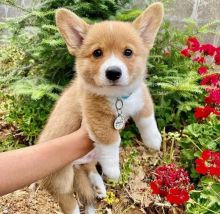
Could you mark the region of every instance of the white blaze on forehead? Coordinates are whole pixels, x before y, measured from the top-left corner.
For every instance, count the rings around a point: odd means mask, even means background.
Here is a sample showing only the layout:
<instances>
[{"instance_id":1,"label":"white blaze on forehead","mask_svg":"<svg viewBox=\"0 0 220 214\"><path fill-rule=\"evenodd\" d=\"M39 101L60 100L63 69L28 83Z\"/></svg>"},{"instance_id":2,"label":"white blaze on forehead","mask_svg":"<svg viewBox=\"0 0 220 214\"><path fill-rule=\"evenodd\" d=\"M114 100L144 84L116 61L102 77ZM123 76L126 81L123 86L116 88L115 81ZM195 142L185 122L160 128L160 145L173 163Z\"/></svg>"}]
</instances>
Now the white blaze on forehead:
<instances>
[{"instance_id":1,"label":"white blaze on forehead","mask_svg":"<svg viewBox=\"0 0 220 214\"><path fill-rule=\"evenodd\" d=\"M106 71L109 67L114 66L116 66L120 68L122 73L121 78L117 80L117 84L120 85L127 85L129 81L128 70L128 69L125 63L114 55L113 53L101 66L100 69L100 80L101 84L105 85L109 85L110 84L108 79L106 77Z\"/></svg>"}]
</instances>

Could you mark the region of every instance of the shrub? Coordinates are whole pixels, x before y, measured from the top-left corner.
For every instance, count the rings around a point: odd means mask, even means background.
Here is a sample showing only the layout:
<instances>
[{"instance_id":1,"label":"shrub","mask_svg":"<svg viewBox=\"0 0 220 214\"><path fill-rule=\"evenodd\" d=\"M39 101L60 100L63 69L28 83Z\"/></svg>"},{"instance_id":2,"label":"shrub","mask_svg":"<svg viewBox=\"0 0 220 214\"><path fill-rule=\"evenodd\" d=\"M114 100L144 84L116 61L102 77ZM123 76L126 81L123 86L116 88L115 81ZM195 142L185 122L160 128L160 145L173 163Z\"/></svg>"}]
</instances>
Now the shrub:
<instances>
[{"instance_id":1,"label":"shrub","mask_svg":"<svg viewBox=\"0 0 220 214\"><path fill-rule=\"evenodd\" d=\"M182 48L186 38L192 32L188 30L180 31L171 27L169 23L165 22L157 38L156 44L152 50L149 61L148 72L149 72L147 84L149 85L156 105L156 114L158 123L160 128L167 127L175 130L181 128L184 124L189 123L194 120L192 113L192 109L197 106L198 106L201 101L199 96L204 93L201 87L197 83L199 79L195 71L196 67L192 62L180 55L180 51Z\"/></svg>"},{"instance_id":2,"label":"shrub","mask_svg":"<svg viewBox=\"0 0 220 214\"><path fill-rule=\"evenodd\" d=\"M27 72L30 75L40 76L60 85L65 85L71 78L74 72L73 69L73 60L68 52L64 41L58 32L54 22L54 16L56 8L65 7L73 11L78 15L85 18L90 22L92 22L98 19L105 19L115 15L117 10L121 8L127 1L122 2L114 0L104 0L100 1L96 0L89 1L69 0L64 0L58 1L54 0L50 0L41 3L33 9L23 9L24 15L14 20L13 19L3 26L5 28L10 32L10 38L4 42L8 42L25 53L21 64L25 66L29 65L30 61L32 62ZM13 0L6 0L1 3L8 4L17 7Z\"/></svg>"}]
</instances>

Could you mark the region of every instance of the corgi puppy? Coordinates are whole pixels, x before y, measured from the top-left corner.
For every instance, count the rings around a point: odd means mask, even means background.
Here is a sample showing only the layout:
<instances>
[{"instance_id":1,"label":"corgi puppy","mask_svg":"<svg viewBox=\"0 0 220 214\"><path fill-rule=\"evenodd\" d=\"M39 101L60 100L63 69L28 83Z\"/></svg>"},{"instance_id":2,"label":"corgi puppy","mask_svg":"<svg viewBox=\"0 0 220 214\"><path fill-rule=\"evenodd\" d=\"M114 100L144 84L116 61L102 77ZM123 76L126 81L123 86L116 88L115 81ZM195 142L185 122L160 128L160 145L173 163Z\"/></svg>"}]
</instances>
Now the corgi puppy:
<instances>
[{"instance_id":1,"label":"corgi puppy","mask_svg":"<svg viewBox=\"0 0 220 214\"><path fill-rule=\"evenodd\" d=\"M69 53L76 57L76 78L64 92L56 104L54 109L44 129L39 138L39 142L44 142L54 138L68 134L75 131L80 127L83 117L90 137L94 142L97 159L101 166L104 174L108 177L114 179L118 179L120 175L119 158L119 148L121 140L119 131L123 128L126 121L129 117L132 117L138 128L144 143L148 147L159 151L161 144L161 137L156 124L152 99L148 89L144 82L146 75L146 61L163 18L164 9L162 3L154 3L147 8L144 12L131 23L127 22L113 21L105 21L91 25L88 24L72 12L66 9L58 9L56 13L56 22L59 32L65 40ZM71 164L59 171L44 179L44 184L47 188L57 199L62 209L65 214L80 214L79 207L73 193L77 192L80 200L86 207L86 212L90 214L95 212L93 206L95 197L104 197L106 192L103 180L96 170L95 163L91 163L78 166Z\"/></svg>"}]
</instances>

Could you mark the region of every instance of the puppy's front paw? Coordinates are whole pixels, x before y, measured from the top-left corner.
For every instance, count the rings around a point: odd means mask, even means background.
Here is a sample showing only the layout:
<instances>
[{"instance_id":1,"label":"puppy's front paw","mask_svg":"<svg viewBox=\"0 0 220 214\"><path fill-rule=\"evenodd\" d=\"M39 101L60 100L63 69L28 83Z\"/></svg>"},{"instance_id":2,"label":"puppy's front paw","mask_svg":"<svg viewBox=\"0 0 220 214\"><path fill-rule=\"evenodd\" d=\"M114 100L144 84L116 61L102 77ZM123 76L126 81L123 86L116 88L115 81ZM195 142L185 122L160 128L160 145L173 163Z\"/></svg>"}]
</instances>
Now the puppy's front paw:
<instances>
[{"instance_id":1,"label":"puppy's front paw","mask_svg":"<svg viewBox=\"0 0 220 214\"><path fill-rule=\"evenodd\" d=\"M96 196L96 197L101 199L105 197L106 195L106 190L105 185L101 176L97 173L92 172L89 174L89 178L93 186Z\"/></svg>"},{"instance_id":2,"label":"puppy's front paw","mask_svg":"<svg viewBox=\"0 0 220 214\"><path fill-rule=\"evenodd\" d=\"M104 185L104 187L96 186L95 189L95 193L97 198L102 199L106 197L106 189Z\"/></svg>"},{"instance_id":3,"label":"puppy's front paw","mask_svg":"<svg viewBox=\"0 0 220 214\"><path fill-rule=\"evenodd\" d=\"M146 131L144 135L145 136L142 136L144 144L148 147L152 149L157 150L159 151L161 146L162 138L160 133L159 130L153 130L149 131Z\"/></svg>"},{"instance_id":4,"label":"puppy's front paw","mask_svg":"<svg viewBox=\"0 0 220 214\"><path fill-rule=\"evenodd\" d=\"M120 138L119 139L116 143L113 143L108 145L96 143L95 146L97 156L97 160L100 164L102 168L104 174L108 177L117 181L120 175L119 158L119 154Z\"/></svg>"},{"instance_id":5,"label":"puppy's front paw","mask_svg":"<svg viewBox=\"0 0 220 214\"><path fill-rule=\"evenodd\" d=\"M109 164L106 168L106 166L104 167L102 166L103 173L109 178L114 180L118 180L120 176L120 170L119 165L117 166L115 166L110 163Z\"/></svg>"}]
</instances>

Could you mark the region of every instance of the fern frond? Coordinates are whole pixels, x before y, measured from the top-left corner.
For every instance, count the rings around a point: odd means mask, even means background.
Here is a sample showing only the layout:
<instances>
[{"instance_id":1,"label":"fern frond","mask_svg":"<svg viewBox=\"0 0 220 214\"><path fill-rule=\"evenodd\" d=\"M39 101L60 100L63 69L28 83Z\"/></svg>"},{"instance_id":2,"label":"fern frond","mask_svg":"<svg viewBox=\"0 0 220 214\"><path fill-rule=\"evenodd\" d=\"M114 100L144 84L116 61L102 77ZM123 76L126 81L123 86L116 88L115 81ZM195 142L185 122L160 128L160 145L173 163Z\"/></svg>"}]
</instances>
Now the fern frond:
<instances>
[{"instance_id":1,"label":"fern frond","mask_svg":"<svg viewBox=\"0 0 220 214\"><path fill-rule=\"evenodd\" d=\"M198 32L203 33L208 32L206 31L210 31L208 30L215 25L220 24L220 20L215 20L211 21L208 23L202 26L198 29Z\"/></svg>"},{"instance_id":2,"label":"fern frond","mask_svg":"<svg viewBox=\"0 0 220 214\"><path fill-rule=\"evenodd\" d=\"M45 80L41 78L41 79L34 77L32 78L28 78L21 80L17 81L13 84L12 84L10 88L13 94L25 96L29 96L34 100L38 100L45 96L46 96L52 99L57 99L58 95L54 90L59 91L63 90L61 89L63 88L59 86L54 84L48 83L49 82Z\"/></svg>"},{"instance_id":3,"label":"fern frond","mask_svg":"<svg viewBox=\"0 0 220 214\"><path fill-rule=\"evenodd\" d=\"M55 31L57 31L57 27L55 25L45 24L43 26L42 24L42 29L50 30Z\"/></svg>"},{"instance_id":4,"label":"fern frond","mask_svg":"<svg viewBox=\"0 0 220 214\"><path fill-rule=\"evenodd\" d=\"M196 28L198 28L198 24L194 19L190 18L186 18L182 20L185 21L183 22L189 25L194 26Z\"/></svg>"}]
</instances>

